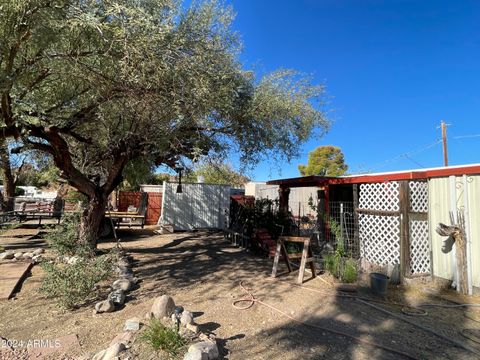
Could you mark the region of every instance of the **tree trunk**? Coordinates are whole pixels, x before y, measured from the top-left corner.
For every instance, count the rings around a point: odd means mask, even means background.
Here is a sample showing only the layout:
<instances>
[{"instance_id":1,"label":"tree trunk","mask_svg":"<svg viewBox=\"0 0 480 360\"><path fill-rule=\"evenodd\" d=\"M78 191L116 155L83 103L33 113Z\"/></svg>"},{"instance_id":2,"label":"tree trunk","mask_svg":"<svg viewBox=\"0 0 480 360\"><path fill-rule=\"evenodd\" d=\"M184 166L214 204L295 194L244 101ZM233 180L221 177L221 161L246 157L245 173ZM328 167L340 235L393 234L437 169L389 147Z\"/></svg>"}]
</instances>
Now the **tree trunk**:
<instances>
[{"instance_id":1,"label":"tree trunk","mask_svg":"<svg viewBox=\"0 0 480 360\"><path fill-rule=\"evenodd\" d=\"M99 235L100 228L104 218L105 213L105 209L107 202L108 196L104 193L96 193L95 196L90 199L82 215L79 230L79 242L83 244L88 244L94 249L96 248Z\"/></svg>"},{"instance_id":2,"label":"tree trunk","mask_svg":"<svg viewBox=\"0 0 480 360\"><path fill-rule=\"evenodd\" d=\"M7 143L4 138L0 144L0 159L1 165L3 172L3 180L2 203L2 210L5 212L14 210L15 183L14 176L12 172L9 154L8 149Z\"/></svg>"}]
</instances>

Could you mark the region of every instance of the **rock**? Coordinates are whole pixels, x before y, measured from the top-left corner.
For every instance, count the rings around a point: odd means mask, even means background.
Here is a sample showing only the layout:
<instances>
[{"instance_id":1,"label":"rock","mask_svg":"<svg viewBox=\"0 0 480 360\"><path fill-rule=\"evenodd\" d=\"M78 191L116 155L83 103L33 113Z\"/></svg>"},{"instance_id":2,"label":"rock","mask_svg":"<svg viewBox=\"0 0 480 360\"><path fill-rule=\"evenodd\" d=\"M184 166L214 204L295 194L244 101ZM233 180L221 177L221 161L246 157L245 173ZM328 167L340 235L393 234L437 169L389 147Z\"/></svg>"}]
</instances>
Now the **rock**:
<instances>
[{"instance_id":1,"label":"rock","mask_svg":"<svg viewBox=\"0 0 480 360\"><path fill-rule=\"evenodd\" d=\"M109 293L108 298L110 300L112 300L115 305L122 305L126 302L125 301L126 296L124 291L120 289L118 289Z\"/></svg>"},{"instance_id":2,"label":"rock","mask_svg":"<svg viewBox=\"0 0 480 360\"><path fill-rule=\"evenodd\" d=\"M112 284L112 288L118 290L116 289L120 289L126 292L130 290L131 290L132 286L133 286L132 282L128 279L118 279Z\"/></svg>"},{"instance_id":3,"label":"rock","mask_svg":"<svg viewBox=\"0 0 480 360\"><path fill-rule=\"evenodd\" d=\"M136 284L138 283L138 279L136 276L135 278L132 272L132 274L122 273L118 275L119 280L120 279L128 279L132 284Z\"/></svg>"},{"instance_id":4,"label":"rock","mask_svg":"<svg viewBox=\"0 0 480 360\"><path fill-rule=\"evenodd\" d=\"M101 350L101 351L95 354L92 358L92 360L102 360L106 352L106 350Z\"/></svg>"},{"instance_id":5,"label":"rock","mask_svg":"<svg viewBox=\"0 0 480 360\"><path fill-rule=\"evenodd\" d=\"M42 261L43 260L43 256L40 254L36 255L35 254L32 258L32 260L36 263L38 263Z\"/></svg>"},{"instance_id":6,"label":"rock","mask_svg":"<svg viewBox=\"0 0 480 360\"><path fill-rule=\"evenodd\" d=\"M191 323L186 325L186 328L196 334L197 333L199 332L199 328L197 324Z\"/></svg>"},{"instance_id":7,"label":"rock","mask_svg":"<svg viewBox=\"0 0 480 360\"><path fill-rule=\"evenodd\" d=\"M145 314L145 318L147 319L151 319L155 317L154 316L152 312L148 312Z\"/></svg>"},{"instance_id":8,"label":"rock","mask_svg":"<svg viewBox=\"0 0 480 360\"><path fill-rule=\"evenodd\" d=\"M202 341L207 341L211 339L204 333L200 333L198 336L198 338Z\"/></svg>"},{"instance_id":9,"label":"rock","mask_svg":"<svg viewBox=\"0 0 480 360\"><path fill-rule=\"evenodd\" d=\"M112 312L115 310L115 306L113 301L109 299L99 302L95 305L95 310L98 312L96 313Z\"/></svg>"},{"instance_id":10,"label":"rock","mask_svg":"<svg viewBox=\"0 0 480 360\"><path fill-rule=\"evenodd\" d=\"M180 322L183 326L187 326L187 324L192 324L193 322L193 315L191 312L184 310L186 311L183 311L180 318Z\"/></svg>"},{"instance_id":11,"label":"rock","mask_svg":"<svg viewBox=\"0 0 480 360\"><path fill-rule=\"evenodd\" d=\"M117 266L120 268L130 268L132 267L130 263L125 259L124 258L117 261Z\"/></svg>"},{"instance_id":12,"label":"rock","mask_svg":"<svg viewBox=\"0 0 480 360\"><path fill-rule=\"evenodd\" d=\"M105 353L101 359L104 360L114 360L120 353L126 349L125 345L121 342L120 342L113 345L106 349Z\"/></svg>"},{"instance_id":13,"label":"rock","mask_svg":"<svg viewBox=\"0 0 480 360\"><path fill-rule=\"evenodd\" d=\"M138 331L140 328L140 320L137 318L133 318L126 320L123 331Z\"/></svg>"},{"instance_id":14,"label":"rock","mask_svg":"<svg viewBox=\"0 0 480 360\"><path fill-rule=\"evenodd\" d=\"M5 252L0 254L0 260L9 260L14 258L14 253L10 252Z\"/></svg>"},{"instance_id":15,"label":"rock","mask_svg":"<svg viewBox=\"0 0 480 360\"><path fill-rule=\"evenodd\" d=\"M207 359L210 360L218 359L219 355L219 351L216 342L212 341L204 341L194 344L189 347L188 352L193 352L197 350L199 350L203 353L208 355Z\"/></svg>"},{"instance_id":16,"label":"rock","mask_svg":"<svg viewBox=\"0 0 480 360\"><path fill-rule=\"evenodd\" d=\"M165 317L169 317L173 314L175 309L175 305L174 301L170 296L166 295L162 295L162 296L156 298L152 306L151 311L153 314L155 318L160 319Z\"/></svg>"},{"instance_id":17,"label":"rock","mask_svg":"<svg viewBox=\"0 0 480 360\"><path fill-rule=\"evenodd\" d=\"M129 275L133 277L133 273L134 274L132 269L128 267L121 266L117 266L115 269L115 271L118 275L125 276L125 277Z\"/></svg>"},{"instance_id":18,"label":"rock","mask_svg":"<svg viewBox=\"0 0 480 360\"><path fill-rule=\"evenodd\" d=\"M42 248L39 248L33 251L34 256L35 255L39 255L44 253L46 251Z\"/></svg>"},{"instance_id":19,"label":"rock","mask_svg":"<svg viewBox=\"0 0 480 360\"><path fill-rule=\"evenodd\" d=\"M31 252L27 252L23 254L23 258L26 259L30 259L35 255Z\"/></svg>"},{"instance_id":20,"label":"rock","mask_svg":"<svg viewBox=\"0 0 480 360\"><path fill-rule=\"evenodd\" d=\"M195 350L187 352L184 357L184 360L207 360L209 359L208 354L204 353L200 350L199 349L195 349Z\"/></svg>"},{"instance_id":21,"label":"rock","mask_svg":"<svg viewBox=\"0 0 480 360\"><path fill-rule=\"evenodd\" d=\"M133 341L135 334L134 332L130 331L126 331L122 333L117 335L111 342L109 346L111 346L117 343L122 343L125 345L127 345Z\"/></svg>"},{"instance_id":22,"label":"rock","mask_svg":"<svg viewBox=\"0 0 480 360\"><path fill-rule=\"evenodd\" d=\"M18 260L22 259L23 257L23 252L18 252L14 254L14 258Z\"/></svg>"}]
</instances>

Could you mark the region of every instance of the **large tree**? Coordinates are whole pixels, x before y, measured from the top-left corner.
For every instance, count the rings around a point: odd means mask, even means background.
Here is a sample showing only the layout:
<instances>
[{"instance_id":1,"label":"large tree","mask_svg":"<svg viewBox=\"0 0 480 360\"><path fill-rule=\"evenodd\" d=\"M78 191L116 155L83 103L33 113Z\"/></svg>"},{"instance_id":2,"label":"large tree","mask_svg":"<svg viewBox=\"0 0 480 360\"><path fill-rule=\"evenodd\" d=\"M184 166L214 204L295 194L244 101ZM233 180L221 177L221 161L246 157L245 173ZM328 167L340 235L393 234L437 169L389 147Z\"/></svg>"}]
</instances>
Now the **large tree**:
<instances>
[{"instance_id":1,"label":"large tree","mask_svg":"<svg viewBox=\"0 0 480 360\"><path fill-rule=\"evenodd\" d=\"M316 175L331 176L339 176L345 174L348 169L348 165L345 163L343 151L339 147L333 146L320 146L309 153L308 161L307 165L299 165L298 168L302 176Z\"/></svg>"},{"instance_id":2,"label":"large tree","mask_svg":"<svg viewBox=\"0 0 480 360\"><path fill-rule=\"evenodd\" d=\"M249 181L248 177L235 170L229 163L222 162L217 160L218 161L210 161L197 165L189 175L184 180L196 182L200 176L205 183L218 184L227 184L238 188L242 188Z\"/></svg>"},{"instance_id":3,"label":"large tree","mask_svg":"<svg viewBox=\"0 0 480 360\"><path fill-rule=\"evenodd\" d=\"M244 70L238 59L240 44L237 35L230 29L232 11L212 1L196 4L186 9L176 0L11 0L0 5L0 117L4 138L12 137L22 144L15 151L37 149L50 154L62 177L88 198L80 226L80 240L95 245L108 195L121 183L124 166L139 158L148 157L157 165L179 166L184 159L196 159L213 153L237 151L245 163L254 163L260 160L262 154L274 159L289 159L298 154L299 145L315 132L322 133L329 124L313 101L322 95L323 90L295 72L284 70L275 72L259 80L250 72Z\"/></svg>"}]
</instances>

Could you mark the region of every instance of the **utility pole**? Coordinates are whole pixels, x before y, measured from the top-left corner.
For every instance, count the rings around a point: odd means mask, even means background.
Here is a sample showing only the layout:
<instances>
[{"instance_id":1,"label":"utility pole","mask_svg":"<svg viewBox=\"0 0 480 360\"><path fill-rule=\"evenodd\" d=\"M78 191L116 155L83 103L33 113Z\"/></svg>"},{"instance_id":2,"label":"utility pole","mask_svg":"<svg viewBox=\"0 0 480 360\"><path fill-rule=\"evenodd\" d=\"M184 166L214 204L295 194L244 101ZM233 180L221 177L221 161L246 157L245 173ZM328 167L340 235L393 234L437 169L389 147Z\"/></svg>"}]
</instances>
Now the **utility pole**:
<instances>
[{"instance_id":1,"label":"utility pole","mask_svg":"<svg viewBox=\"0 0 480 360\"><path fill-rule=\"evenodd\" d=\"M446 128L447 124L442 119L441 124L442 137L443 145L443 152L444 162L444 166L448 166L448 158L447 141Z\"/></svg>"}]
</instances>

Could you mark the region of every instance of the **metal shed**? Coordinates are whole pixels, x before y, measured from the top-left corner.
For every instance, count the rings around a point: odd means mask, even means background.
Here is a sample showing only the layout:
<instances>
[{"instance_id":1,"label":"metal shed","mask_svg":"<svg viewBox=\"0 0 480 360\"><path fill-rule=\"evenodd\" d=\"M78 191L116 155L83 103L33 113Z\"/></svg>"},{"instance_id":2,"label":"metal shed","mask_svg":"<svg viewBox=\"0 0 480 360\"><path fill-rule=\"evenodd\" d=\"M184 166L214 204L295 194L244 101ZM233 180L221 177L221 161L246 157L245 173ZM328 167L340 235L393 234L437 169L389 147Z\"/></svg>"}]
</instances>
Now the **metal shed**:
<instances>
[{"instance_id":1,"label":"metal shed","mask_svg":"<svg viewBox=\"0 0 480 360\"><path fill-rule=\"evenodd\" d=\"M230 185L225 185L198 183L182 183L182 193L177 192L178 183L170 182L163 182L162 214L158 223L160 225L172 225L175 230L212 229L226 229L229 217L230 195Z\"/></svg>"}]
</instances>

